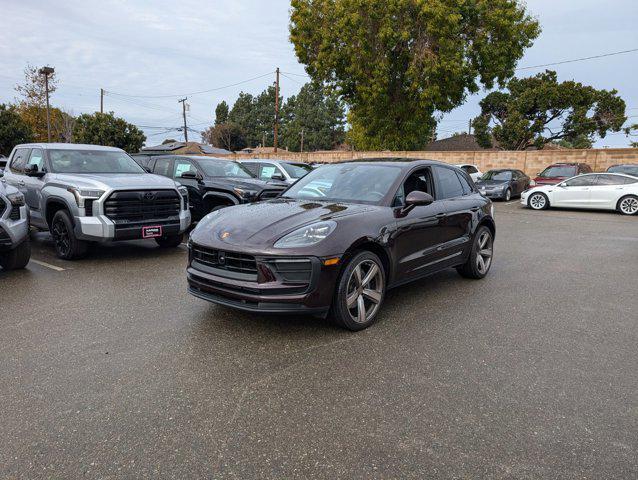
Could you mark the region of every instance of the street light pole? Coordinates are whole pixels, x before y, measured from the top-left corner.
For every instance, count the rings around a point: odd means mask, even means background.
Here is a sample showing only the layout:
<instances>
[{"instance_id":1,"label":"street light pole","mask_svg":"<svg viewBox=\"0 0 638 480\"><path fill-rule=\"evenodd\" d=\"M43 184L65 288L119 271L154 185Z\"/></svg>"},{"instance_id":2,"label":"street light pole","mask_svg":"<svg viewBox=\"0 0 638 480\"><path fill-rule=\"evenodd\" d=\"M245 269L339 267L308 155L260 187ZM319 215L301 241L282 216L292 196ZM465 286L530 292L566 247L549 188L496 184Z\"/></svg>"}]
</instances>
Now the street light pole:
<instances>
[{"instance_id":1,"label":"street light pole","mask_svg":"<svg viewBox=\"0 0 638 480\"><path fill-rule=\"evenodd\" d=\"M45 80L46 102L46 107L47 129L47 133L48 143L51 143L50 117L49 91L48 79L50 74L51 76L54 72L54 68L46 66L39 70L39 74L44 75Z\"/></svg>"}]
</instances>

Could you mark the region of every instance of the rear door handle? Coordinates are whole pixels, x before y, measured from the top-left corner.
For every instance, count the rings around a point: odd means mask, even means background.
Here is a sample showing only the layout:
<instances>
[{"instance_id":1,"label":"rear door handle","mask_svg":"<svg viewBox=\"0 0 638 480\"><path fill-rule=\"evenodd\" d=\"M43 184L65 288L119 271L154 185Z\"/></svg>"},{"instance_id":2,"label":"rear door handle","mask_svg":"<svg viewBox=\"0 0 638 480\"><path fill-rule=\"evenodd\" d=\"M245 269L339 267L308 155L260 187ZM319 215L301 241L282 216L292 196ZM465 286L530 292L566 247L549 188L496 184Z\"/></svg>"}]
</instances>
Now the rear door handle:
<instances>
[{"instance_id":1,"label":"rear door handle","mask_svg":"<svg viewBox=\"0 0 638 480\"><path fill-rule=\"evenodd\" d=\"M472 207L470 210L473 212L477 212L481 209L478 207Z\"/></svg>"}]
</instances>

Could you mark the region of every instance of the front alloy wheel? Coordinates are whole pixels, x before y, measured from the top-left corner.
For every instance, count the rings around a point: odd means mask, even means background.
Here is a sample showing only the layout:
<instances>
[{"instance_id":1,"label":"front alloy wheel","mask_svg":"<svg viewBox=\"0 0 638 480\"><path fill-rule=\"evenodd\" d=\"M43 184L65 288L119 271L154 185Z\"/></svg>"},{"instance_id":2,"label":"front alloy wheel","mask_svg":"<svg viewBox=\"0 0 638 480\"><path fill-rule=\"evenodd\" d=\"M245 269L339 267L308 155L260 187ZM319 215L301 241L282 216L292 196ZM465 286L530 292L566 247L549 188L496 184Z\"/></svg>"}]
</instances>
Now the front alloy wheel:
<instances>
[{"instance_id":1,"label":"front alloy wheel","mask_svg":"<svg viewBox=\"0 0 638 480\"><path fill-rule=\"evenodd\" d=\"M508 202L511 200L511 190L508 188L505 193L504 198L505 201Z\"/></svg>"},{"instance_id":2,"label":"front alloy wheel","mask_svg":"<svg viewBox=\"0 0 638 480\"><path fill-rule=\"evenodd\" d=\"M333 303L332 316L337 324L354 331L361 330L371 325L375 320L382 304L385 292L385 273L380 259L373 252L364 251L354 256L344 269L338 283Z\"/></svg>"},{"instance_id":3,"label":"front alloy wheel","mask_svg":"<svg viewBox=\"0 0 638 480\"><path fill-rule=\"evenodd\" d=\"M471 251L466 263L457 267L457 270L462 277L474 279L482 279L487 275L491 267L494 253L494 246L493 241L494 237L492 232L487 226L481 226L476 233L474 237Z\"/></svg>"},{"instance_id":4,"label":"front alloy wheel","mask_svg":"<svg viewBox=\"0 0 638 480\"><path fill-rule=\"evenodd\" d=\"M528 204L532 209L537 210L542 210L548 208L549 204L549 200L545 194L538 192L530 195L528 202Z\"/></svg>"},{"instance_id":5,"label":"front alloy wheel","mask_svg":"<svg viewBox=\"0 0 638 480\"><path fill-rule=\"evenodd\" d=\"M621 213L625 215L634 215L638 213L638 197L632 196L628 196L623 198L619 201L618 208Z\"/></svg>"}]
</instances>

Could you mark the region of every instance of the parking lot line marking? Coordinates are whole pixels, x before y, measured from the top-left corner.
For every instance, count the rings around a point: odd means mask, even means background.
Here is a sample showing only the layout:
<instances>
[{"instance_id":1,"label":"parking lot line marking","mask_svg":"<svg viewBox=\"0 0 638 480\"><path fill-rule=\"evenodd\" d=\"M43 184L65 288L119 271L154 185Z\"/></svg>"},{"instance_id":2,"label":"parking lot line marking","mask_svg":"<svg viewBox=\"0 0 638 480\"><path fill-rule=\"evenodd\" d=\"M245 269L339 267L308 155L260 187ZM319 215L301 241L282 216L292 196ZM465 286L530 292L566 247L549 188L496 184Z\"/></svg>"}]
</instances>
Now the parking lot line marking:
<instances>
[{"instance_id":1,"label":"parking lot line marking","mask_svg":"<svg viewBox=\"0 0 638 480\"><path fill-rule=\"evenodd\" d=\"M32 259L30 259L30 262L32 262L38 265L57 271L64 271L67 269L43 262L38 260Z\"/></svg>"}]
</instances>

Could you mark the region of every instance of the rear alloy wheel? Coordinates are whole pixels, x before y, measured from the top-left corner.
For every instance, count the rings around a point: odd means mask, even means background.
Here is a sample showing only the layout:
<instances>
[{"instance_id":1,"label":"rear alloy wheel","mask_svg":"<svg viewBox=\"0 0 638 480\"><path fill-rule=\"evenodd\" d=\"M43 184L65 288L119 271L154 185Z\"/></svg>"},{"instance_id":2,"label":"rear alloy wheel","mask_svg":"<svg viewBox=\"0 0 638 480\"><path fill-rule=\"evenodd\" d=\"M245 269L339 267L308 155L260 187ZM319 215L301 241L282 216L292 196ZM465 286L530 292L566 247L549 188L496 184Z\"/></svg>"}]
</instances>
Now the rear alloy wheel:
<instances>
[{"instance_id":1,"label":"rear alloy wheel","mask_svg":"<svg viewBox=\"0 0 638 480\"><path fill-rule=\"evenodd\" d=\"M618 204L618 209L622 214L627 215L634 215L638 213L638 197L634 196L628 196L621 198Z\"/></svg>"},{"instance_id":2,"label":"rear alloy wheel","mask_svg":"<svg viewBox=\"0 0 638 480\"><path fill-rule=\"evenodd\" d=\"M381 307L385 293L385 273L380 259L371 252L366 251L359 253L353 257L344 269L339 280L333 302L332 315L335 323L353 331L363 330L373 324Z\"/></svg>"},{"instance_id":3,"label":"rear alloy wheel","mask_svg":"<svg viewBox=\"0 0 638 480\"><path fill-rule=\"evenodd\" d=\"M73 229L73 225L69 213L64 210L60 210L54 214L51 224L50 231L53 238L56 251L59 258L69 260L80 258L86 254L88 247L87 242L81 241L76 238Z\"/></svg>"},{"instance_id":4,"label":"rear alloy wheel","mask_svg":"<svg viewBox=\"0 0 638 480\"><path fill-rule=\"evenodd\" d=\"M504 197L505 202L509 202L511 199L511 191L508 187L505 192Z\"/></svg>"},{"instance_id":5,"label":"rear alloy wheel","mask_svg":"<svg viewBox=\"0 0 638 480\"><path fill-rule=\"evenodd\" d=\"M543 210L549 208L549 199L545 194L538 192L535 193L531 194L528 200L528 206L535 210Z\"/></svg>"},{"instance_id":6,"label":"rear alloy wheel","mask_svg":"<svg viewBox=\"0 0 638 480\"><path fill-rule=\"evenodd\" d=\"M475 235L470 255L466 263L456 269L464 277L474 279L481 279L485 277L489 271L492 264L494 251L493 240L493 235L491 230L485 226L481 226Z\"/></svg>"}]
</instances>

